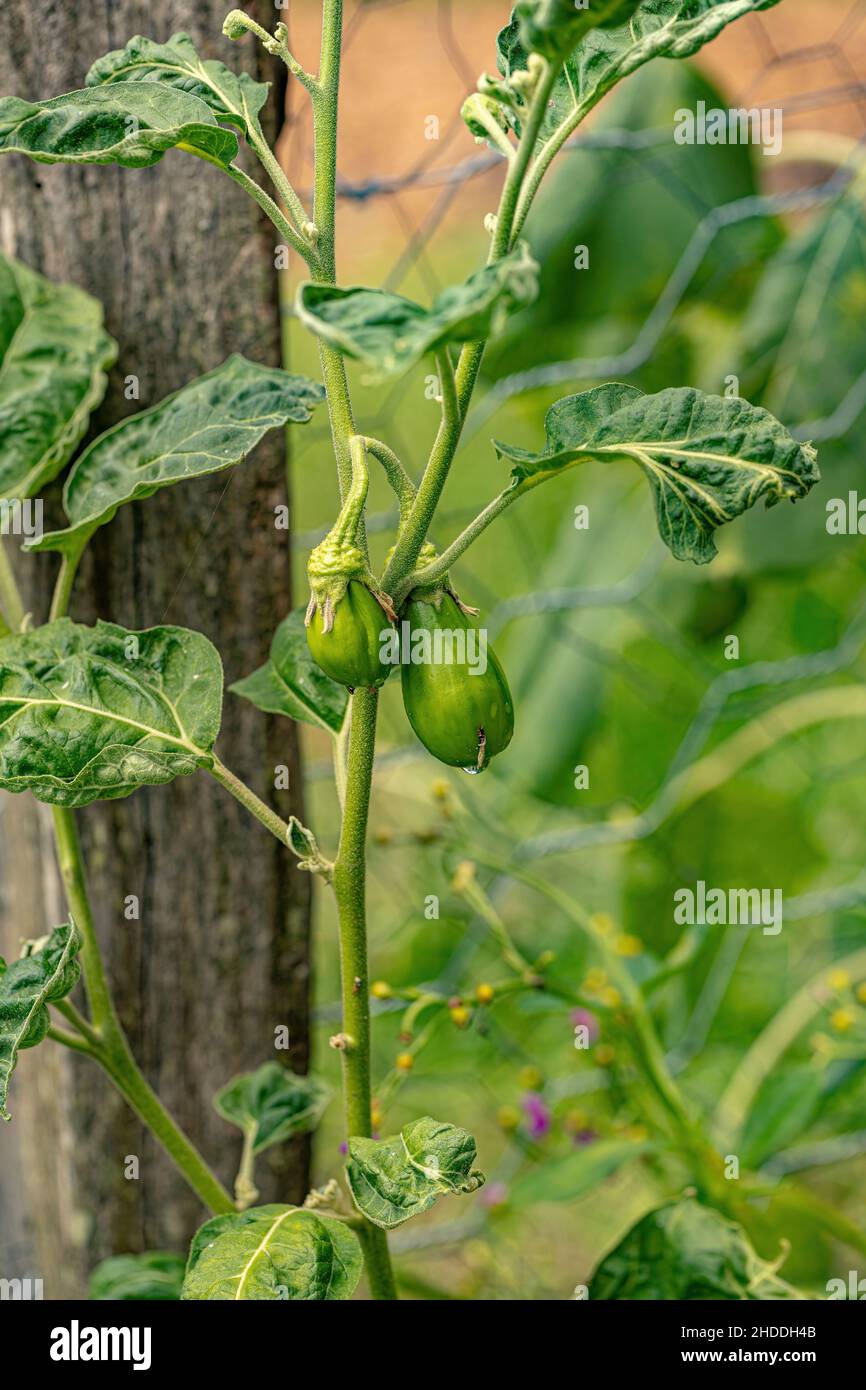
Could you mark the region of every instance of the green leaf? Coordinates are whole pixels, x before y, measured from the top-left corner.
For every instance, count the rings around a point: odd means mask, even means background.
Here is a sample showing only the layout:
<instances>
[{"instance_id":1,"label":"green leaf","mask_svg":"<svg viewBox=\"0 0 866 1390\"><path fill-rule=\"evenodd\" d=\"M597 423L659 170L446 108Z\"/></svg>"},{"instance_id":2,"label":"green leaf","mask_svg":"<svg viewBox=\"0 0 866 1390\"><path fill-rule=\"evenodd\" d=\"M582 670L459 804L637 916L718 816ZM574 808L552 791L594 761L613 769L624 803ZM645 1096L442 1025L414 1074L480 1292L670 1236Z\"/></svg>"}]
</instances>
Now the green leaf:
<instances>
[{"instance_id":1,"label":"green leaf","mask_svg":"<svg viewBox=\"0 0 866 1390\"><path fill-rule=\"evenodd\" d=\"M333 734L338 733L342 727L348 702L347 689L331 680L312 659L306 639L303 608L292 612L278 627L273 639L268 661L249 676L230 686L231 692L248 700L262 712L281 715L322 728Z\"/></svg>"},{"instance_id":2,"label":"green leaf","mask_svg":"<svg viewBox=\"0 0 866 1390\"><path fill-rule=\"evenodd\" d=\"M819 1108L824 1088L824 1078L817 1066L799 1065L771 1074L760 1088L746 1120L738 1150L743 1164L751 1168L757 1167L773 1154L793 1143L811 1124Z\"/></svg>"},{"instance_id":3,"label":"green leaf","mask_svg":"<svg viewBox=\"0 0 866 1390\"><path fill-rule=\"evenodd\" d=\"M110 522L121 505L148 497L175 483L216 473L241 463L268 431L291 422L308 422L313 408L324 398L323 388L307 379L257 364L236 353L214 370L194 380L149 409L125 419L90 444L70 472L64 488L64 507L72 525L63 530L49 533L27 545L27 550L79 551L97 528Z\"/></svg>"},{"instance_id":4,"label":"green leaf","mask_svg":"<svg viewBox=\"0 0 866 1390\"><path fill-rule=\"evenodd\" d=\"M92 1271L89 1281L88 1298L93 1301L179 1301L181 1294L186 1262L183 1256L172 1252L150 1251L145 1253L121 1255L105 1259Z\"/></svg>"},{"instance_id":5,"label":"green leaf","mask_svg":"<svg viewBox=\"0 0 866 1390\"><path fill-rule=\"evenodd\" d=\"M731 21L773 7L779 0L646 0L631 11L629 21L613 27L596 28L580 37L553 90L549 111L539 137L543 142L566 121L576 126L614 85L654 58L665 56L682 59L691 56L720 33ZM519 6L497 38L499 70L507 80L527 67L528 59L523 27L531 22L529 17L520 18ZM533 0L538 17L547 12L552 43L557 32L555 0ZM512 116L513 124L519 130L519 121ZM616 12L606 24L614 24Z\"/></svg>"},{"instance_id":6,"label":"green leaf","mask_svg":"<svg viewBox=\"0 0 866 1390\"><path fill-rule=\"evenodd\" d=\"M759 1258L742 1228L692 1198L658 1207L635 1225L611 1253L602 1260L589 1285L589 1300L767 1300L798 1299L805 1297L775 1274L775 1266Z\"/></svg>"},{"instance_id":7,"label":"green leaf","mask_svg":"<svg viewBox=\"0 0 866 1390\"><path fill-rule=\"evenodd\" d=\"M219 730L222 698L222 668L218 652L203 635L178 627L159 627L135 633L102 621L92 628L64 619L0 641L0 788L14 793L29 790L41 801L72 807L126 796L141 786L161 784L213 765L212 749Z\"/></svg>"},{"instance_id":8,"label":"green leaf","mask_svg":"<svg viewBox=\"0 0 866 1390\"><path fill-rule=\"evenodd\" d=\"M182 1300L348 1300L357 1286L364 1266L357 1236L340 1220L290 1206L268 1205L214 1218L201 1227L192 1241L182 1293Z\"/></svg>"},{"instance_id":9,"label":"green leaf","mask_svg":"<svg viewBox=\"0 0 866 1390\"><path fill-rule=\"evenodd\" d=\"M609 384L559 400L546 414L546 450L534 453L493 441L498 453L514 462L514 485L532 486L578 462L626 457L640 464L654 494L659 531L676 558L706 563L716 554L714 531L764 498L769 508L784 498L795 501L804 496L820 478L813 447L796 441L770 413L741 399L706 395L692 388L672 388L650 395L616 384Z\"/></svg>"},{"instance_id":10,"label":"green leaf","mask_svg":"<svg viewBox=\"0 0 866 1390\"><path fill-rule=\"evenodd\" d=\"M578 9L573 0L519 0L513 14L519 25L521 41L527 50L540 53L551 59L563 58L568 55L582 37L592 29L626 24L634 12L641 6L642 0L594 0L588 6Z\"/></svg>"},{"instance_id":11,"label":"green leaf","mask_svg":"<svg viewBox=\"0 0 866 1390\"><path fill-rule=\"evenodd\" d=\"M76 956L80 943L77 932L71 924L63 924L40 941L28 943L20 959L7 966L0 957L0 1117L8 1121L11 1117L7 1107L8 1086L20 1050L35 1046L44 1039L51 1024L47 1004L69 994L78 981L80 969Z\"/></svg>"},{"instance_id":12,"label":"green leaf","mask_svg":"<svg viewBox=\"0 0 866 1390\"><path fill-rule=\"evenodd\" d=\"M537 293L537 266L523 243L503 259L474 273L464 283L444 289L429 309L390 291L361 288L342 288L306 282L299 285L296 302L296 315L318 338L350 357L358 359L374 369L372 379L379 380L405 371L425 354L453 343L479 340L495 332L510 312L532 301Z\"/></svg>"},{"instance_id":13,"label":"green leaf","mask_svg":"<svg viewBox=\"0 0 866 1390\"><path fill-rule=\"evenodd\" d=\"M94 62L85 79L87 89L113 83L151 83L189 93L207 105L218 121L232 124L246 136L257 124L257 118L268 97L269 85L256 82L246 73L236 74L218 60L201 60L187 32L177 32L164 45L142 36L132 37L123 49L115 50Z\"/></svg>"},{"instance_id":14,"label":"green leaf","mask_svg":"<svg viewBox=\"0 0 866 1390\"><path fill-rule=\"evenodd\" d=\"M152 83L121 82L70 92L42 102L29 102L17 97L0 98L0 152L22 153L41 163L73 163L118 164L128 167L147 167L158 162L167 150L179 147L226 169L238 152L237 136L219 125L209 106L191 94Z\"/></svg>"},{"instance_id":15,"label":"green leaf","mask_svg":"<svg viewBox=\"0 0 866 1390\"><path fill-rule=\"evenodd\" d=\"M631 1141L601 1140L571 1152L563 1158L550 1160L515 1180L509 1189L508 1201L510 1206L521 1208L541 1202L573 1201L586 1194L632 1159L648 1151L653 1145Z\"/></svg>"},{"instance_id":16,"label":"green leaf","mask_svg":"<svg viewBox=\"0 0 866 1390\"><path fill-rule=\"evenodd\" d=\"M252 1154L257 1155L273 1145L284 1142L295 1134L308 1132L316 1128L331 1096L331 1089L316 1077L296 1075L272 1060L264 1064L254 1072L238 1076L219 1091L214 1099L214 1107L222 1117L249 1136Z\"/></svg>"},{"instance_id":17,"label":"green leaf","mask_svg":"<svg viewBox=\"0 0 866 1390\"><path fill-rule=\"evenodd\" d=\"M399 1136L380 1142L365 1138L349 1138L347 1176L355 1206L373 1223L385 1229L391 1229L431 1208L439 1196L448 1193L472 1193L484 1183L484 1176L471 1168L476 1156L475 1139L463 1129L425 1117L404 1127Z\"/></svg>"},{"instance_id":18,"label":"green leaf","mask_svg":"<svg viewBox=\"0 0 866 1390\"><path fill-rule=\"evenodd\" d=\"M107 382L106 371L116 359L117 346L104 330L102 305L74 285L53 283L18 262L0 256L0 499L24 499L35 494L63 468L86 431L90 415L103 399Z\"/></svg>"}]
</instances>

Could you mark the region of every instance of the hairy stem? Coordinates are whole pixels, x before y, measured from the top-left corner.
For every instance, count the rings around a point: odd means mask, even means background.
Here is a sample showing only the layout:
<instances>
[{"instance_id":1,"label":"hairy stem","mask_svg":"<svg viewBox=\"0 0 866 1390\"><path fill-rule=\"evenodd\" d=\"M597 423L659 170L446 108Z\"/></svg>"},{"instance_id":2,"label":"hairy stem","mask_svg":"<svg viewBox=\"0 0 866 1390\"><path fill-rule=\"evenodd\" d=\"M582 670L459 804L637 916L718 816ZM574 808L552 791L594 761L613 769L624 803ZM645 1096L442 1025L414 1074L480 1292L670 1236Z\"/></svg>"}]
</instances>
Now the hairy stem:
<instances>
[{"instance_id":1,"label":"hairy stem","mask_svg":"<svg viewBox=\"0 0 866 1390\"><path fill-rule=\"evenodd\" d=\"M334 868L333 884L339 916L344 1045L343 1054L343 1081L347 1134L353 1137L371 1136L370 1027L366 911L366 838L375 746L378 693L370 690L357 690L352 699L345 799L338 853ZM366 1221L358 1233L363 1243L371 1292L376 1299L394 1299L396 1295L385 1233Z\"/></svg>"},{"instance_id":2,"label":"hairy stem","mask_svg":"<svg viewBox=\"0 0 866 1390\"><path fill-rule=\"evenodd\" d=\"M364 435L363 440L366 450L381 463L389 484L398 499L401 526L408 521L416 494L414 485L396 453L381 441Z\"/></svg>"},{"instance_id":3,"label":"hairy stem","mask_svg":"<svg viewBox=\"0 0 866 1390\"><path fill-rule=\"evenodd\" d=\"M285 846L289 844L290 826L219 760L215 755L214 762L210 770L211 774L235 799Z\"/></svg>"},{"instance_id":4,"label":"hairy stem","mask_svg":"<svg viewBox=\"0 0 866 1390\"><path fill-rule=\"evenodd\" d=\"M242 187L257 203L267 215L280 234L306 262L312 271L317 263L315 252L312 246L305 241L290 223L276 203L265 190L242 170L235 166L230 166L226 171L232 179Z\"/></svg>"}]
</instances>

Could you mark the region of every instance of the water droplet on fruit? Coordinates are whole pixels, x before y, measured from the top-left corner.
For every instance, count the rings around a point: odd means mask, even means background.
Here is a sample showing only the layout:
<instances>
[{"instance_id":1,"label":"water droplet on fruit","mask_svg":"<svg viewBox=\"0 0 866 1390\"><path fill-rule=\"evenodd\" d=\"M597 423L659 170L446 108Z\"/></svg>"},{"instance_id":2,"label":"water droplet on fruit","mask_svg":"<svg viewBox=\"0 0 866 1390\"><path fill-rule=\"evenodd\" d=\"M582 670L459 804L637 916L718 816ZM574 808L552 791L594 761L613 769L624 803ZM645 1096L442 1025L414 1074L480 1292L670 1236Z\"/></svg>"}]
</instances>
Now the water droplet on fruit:
<instances>
[{"instance_id":1,"label":"water droplet on fruit","mask_svg":"<svg viewBox=\"0 0 866 1390\"><path fill-rule=\"evenodd\" d=\"M478 775L486 769L477 765L463 767L462 770L469 775Z\"/></svg>"}]
</instances>

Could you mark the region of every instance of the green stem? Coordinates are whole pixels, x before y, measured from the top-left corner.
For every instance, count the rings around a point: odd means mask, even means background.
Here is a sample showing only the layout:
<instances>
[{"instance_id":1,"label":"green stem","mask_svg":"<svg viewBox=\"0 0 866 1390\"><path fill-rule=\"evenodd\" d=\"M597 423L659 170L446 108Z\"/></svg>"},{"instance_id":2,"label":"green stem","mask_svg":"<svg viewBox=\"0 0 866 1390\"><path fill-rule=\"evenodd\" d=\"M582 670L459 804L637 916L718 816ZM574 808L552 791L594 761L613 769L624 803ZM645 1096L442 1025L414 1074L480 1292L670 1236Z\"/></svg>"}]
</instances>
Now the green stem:
<instances>
[{"instance_id":1,"label":"green stem","mask_svg":"<svg viewBox=\"0 0 866 1390\"><path fill-rule=\"evenodd\" d=\"M378 692L358 689L353 696L347 765L346 791L339 846L334 868L333 884L339 915L343 1024L346 1037L343 1053L343 1082L347 1132L350 1137L369 1137L372 1131L371 1116L369 987L367 956L366 895L366 840L375 746ZM375 1299L394 1299L396 1294L385 1232L366 1221L359 1232L364 1249L371 1291Z\"/></svg>"},{"instance_id":2,"label":"green stem","mask_svg":"<svg viewBox=\"0 0 866 1390\"><path fill-rule=\"evenodd\" d=\"M198 1152L170 1117L137 1066L115 1010L98 944L84 877L83 861L74 817L68 809L54 806L52 810L59 865L71 917L81 937L80 956L92 1020L84 1034L85 1039L94 1038L90 1050L123 1096L136 1111L172 1159L184 1178L205 1204L215 1213L235 1210L231 1199ZM70 1011L64 1010L68 1018L73 1016Z\"/></svg>"},{"instance_id":3,"label":"green stem","mask_svg":"<svg viewBox=\"0 0 866 1390\"><path fill-rule=\"evenodd\" d=\"M214 754L214 764L209 770L216 781L227 790L267 829L285 846L289 845L290 831L289 825L234 774Z\"/></svg>"},{"instance_id":4,"label":"green stem","mask_svg":"<svg viewBox=\"0 0 866 1390\"><path fill-rule=\"evenodd\" d=\"M281 211L277 204L259 184L238 167L230 166L225 172L249 194L263 210L281 235L305 261L313 272L316 262L314 248L305 242Z\"/></svg>"},{"instance_id":5,"label":"green stem","mask_svg":"<svg viewBox=\"0 0 866 1390\"><path fill-rule=\"evenodd\" d=\"M60 570L58 574L52 598L48 621L52 622L66 615L69 605L73 586L83 552L83 546L75 551L63 553Z\"/></svg>"},{"instance_id":6,"label":"green stem","mask_svg":"<svg viewBox=\"0 0 866 1390\"><path fill-rule=\"evenodd\" d=\"M309 222L308 214L270 147L258 122L253 122L249 128L249 142L287 209L290 213L300 234L302 243L306 248L305 259L310 265L315 258L314 244L305 240L303 233Z\"/></svg>"},{"instance_id":7,"label":"green stem","mask_svg":"<svg viewBox=\"0 0 866 1390\"><path fill-rule=\"evenodd\" d=\"M381 441L364 435L363 441L367 452L373 455L382 465L389 483L398 500L401 527L408 521L416 494L416 489L399 458L394 451Z\"/></svg>"},{"instance_id":8,"label":"green stem","mask_svg":"<svg viewBox=\"0 0 866 1390\"><path fill-rule=\"evenodd\" d=\"M25 615L20 595L5 546L5 540L0 536L0 611L7 627L13 633L21 630Z\"/></svg>"},{"instance_id":9,"label":"green stem","mask_svg":"<svg viewBox=\"0 0 866 1390\"><path fill-rule=\"evenodd\" d=\"M65 1029L53 1025L48 1028L47 1036L52 1040L70 1049L97 1060L97 1054L91 1045L82 1037Z\"/></svg>"}]
</instances>

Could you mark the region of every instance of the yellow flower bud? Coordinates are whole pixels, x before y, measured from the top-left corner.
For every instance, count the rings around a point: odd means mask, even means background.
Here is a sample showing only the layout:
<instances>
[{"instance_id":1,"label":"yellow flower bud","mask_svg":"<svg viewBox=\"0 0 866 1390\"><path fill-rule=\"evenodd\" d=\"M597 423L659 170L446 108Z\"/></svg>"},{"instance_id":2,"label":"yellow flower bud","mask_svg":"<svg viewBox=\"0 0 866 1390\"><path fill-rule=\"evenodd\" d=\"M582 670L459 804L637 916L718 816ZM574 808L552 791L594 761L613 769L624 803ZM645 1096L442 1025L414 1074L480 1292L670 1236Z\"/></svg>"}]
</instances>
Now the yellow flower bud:
<instances>
[{"instance_id":1,"label":"yellow flower bud","mask_svg":"<svg viewBox=\"0 0 866 1390\"><path fill-rule=\"evenodd\" d=\"M458 1005L449 1010L451 1018L457 1027L461 1028L465 1028L471 1020L471 1012L465 1005Z\"/></svg>"},{"instance_id":2,"label":"yellow flower bud","mask_svg":"<svg viewBox=\"0 0 866 1390\"><path fill-rule=\"evenodd\" d=\"M853 1012L847 1009L841 1008L834 1011L830 1017L830 1023L832 1028L838 1032L846 1032L853 1026L855 1019Z\"/></svg>"},{"instance_id":3,"label":"yellow flower bud","mask_svg":"<svg viewBox=\"0 0 866 1390\"><path fill-rule=\"evenodd\" d=\"M621 956L629 958L639 956L643 951L643 944L640 939L632 935L626 934L621 934L616 938L615 945L616 952Z\"/></svg>"},{"instance_id":4,"label":"yellow flower bud","mask_svg":"<svg viewBox=\"0 0 866 1390\"><path fill-rule=\"evenodd\" d=\"M503 1106L498 1110L497 1117L498 1123L502 1129L508 1132L515 1130L520 1125L521 1117L519 1110L513 1106Z\"/></svg>"},{"instance_id":5,"label":"yellow flower bud","mask_svg":"<svg viewBox=\"0 0 866 1390\"><path fill-rule=\"evenodd\" d=\"M373 983L371 989L371 993L374 998L382 1000L388 999L392 997L392 989L388 983L380 980Z\"/></svg>"},{"instance_id":6,"label":"yellow flower bud","mask_svg":"<svg viewBox=\"0 0 866 1390\"><path fill-rule=\"evenodd\" d=\"M535 1066L530 1065L522 1068L518 1074L519 1083L524 1090L538 1090L542 1088L544 1081L542 1072Z\"/></svg>"},{"instance_id":7,"label":"yellow flower bud","mask_svg":"<svg viewBox=\"0 0 866 1390\"><path fill-rule=\"evenodd\" d=\"M480 983L476 989L476 998L479 1004L484 1005L488 1005L493 1001L495 994L493 987L487 983Z\"/></svg>"},{"instance_id":8,"label":"yellow flower bud","mask_svg":"<svg viewBox=\"0 0 866 1390\"><path fill-rule=\"evenodd\" d=\"M592 928L601 935L606 937L612 934L615 930L615 923L611 915L605 912L599 912L591 915L589 921Z\"/></svg>"},{"instance_id":9,"label":"yellow flower bud","mask_svg":"<svg viewBox=\"0 0 866 1390\"><path fill-rule=\"evenodd\" d=\"M599 1000L606 1008L615 1008L619 1006L621 1002L621 997L619 991L615 988L611 986L606 986L599 991Z\"/></svg>"},{"instance_id":10,"label":"yellow flower bud","mask_svg":"<svg viewBox=\"0 0 866 1390\"><path fill-rule=\"evenodd\" d=\"M456 893L462 893L471 885L475 878L476 872L476 866L470 861L462 861L457 867L452 880L452 887Z\"/></svg>"},{"instance_id":11,"label":"yellow flower bud","mask_svg":"<svg viewBox=\"0 0 866 1390\"><path fill-rule=\"evenodd\" d=\"M607 983L607 977L604 971L597 967L593 967L588 971L584 980L582 988L583 992L590 994L595 994Z\"/></svg>"},{"instance_id":12,"label":"yellow flower bud","mask_svg":"<svg viewBox=\"0 0 866 1390\"><path fill-rule=\"evenodd\" d=\"M851 980L848 972L842 969L836 968L828 973L827 982L831 989L838 992L846 990L851 985Z\"/></svg>"},{"instance_id":13,"label":"yellow flower bud","mask_svg":"<svg viewBox=\"0 0 866 1390\"><path fill-rule=\"evenodd\" d=\"M413 1068L414 1060L410 1053L400 1053L396 1059L396 1066L399 1071L409 1072Z\"/></svg>"}]
</instances>

